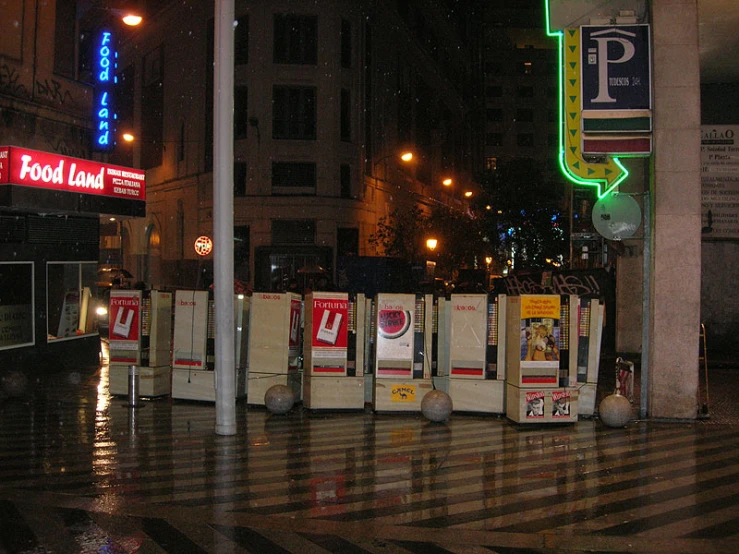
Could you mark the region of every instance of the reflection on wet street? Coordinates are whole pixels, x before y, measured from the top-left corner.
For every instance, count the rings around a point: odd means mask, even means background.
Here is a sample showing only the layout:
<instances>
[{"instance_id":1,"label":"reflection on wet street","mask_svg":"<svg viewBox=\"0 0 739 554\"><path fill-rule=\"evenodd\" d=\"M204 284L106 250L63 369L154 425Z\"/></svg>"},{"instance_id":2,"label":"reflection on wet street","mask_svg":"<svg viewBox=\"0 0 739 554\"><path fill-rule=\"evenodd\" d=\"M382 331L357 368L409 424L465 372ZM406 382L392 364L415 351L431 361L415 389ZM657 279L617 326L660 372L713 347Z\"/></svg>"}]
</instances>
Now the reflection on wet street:
<instances>
[{"instance_id":1,"label":"reflection on wet street","mask_svg":"<svg viewBox=\"0 0 739 554\"><path fill-rule=\"evenodd\" d=\"M729 424L632 422L624 429L609 429L595 419L557 426L519 426L501 417L454 414L447 424L430 423L420 414L373 414L369 409L360 412L314 413L297 407L283 417L237 403L237 435L229 437L215 435L215 405L158 399L142 402L141 408L129 408L126 399L108 396L106 368L31 378L24 393L0 399L0 551L7 552L554 552L739 552L739 466L737 462L739 427Z\"/></svg>"}]
</instances>

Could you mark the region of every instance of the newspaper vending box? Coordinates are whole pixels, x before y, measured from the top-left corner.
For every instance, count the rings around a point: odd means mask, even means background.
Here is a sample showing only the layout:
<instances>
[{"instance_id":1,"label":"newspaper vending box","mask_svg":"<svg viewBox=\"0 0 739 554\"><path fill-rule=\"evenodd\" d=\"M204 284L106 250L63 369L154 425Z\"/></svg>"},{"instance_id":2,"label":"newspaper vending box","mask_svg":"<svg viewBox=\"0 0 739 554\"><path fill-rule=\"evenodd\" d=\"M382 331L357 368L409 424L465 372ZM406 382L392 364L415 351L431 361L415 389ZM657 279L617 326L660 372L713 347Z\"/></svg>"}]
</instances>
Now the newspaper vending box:
<instances>
[{"instance_id":1,"label":"newspaper vending box","mask_svg":"<svg viewBox=\"0 0 739 554\"><path fill-rule=\"evenodd\" d=\"M375 299L375 349L374 364L375 378L373 400L373 409L377 411L420 411L422 399L433 387L432 381L433 347L433 295L395 294L379 293Z\"/></svg>"},{"instance_id":2,"label":"newspaper vending box","mask_svg":"<svg viewBox=\"0 0 739 554\"><path fill-rule=\"evenodd\" d=\"M578 297L573 295L523 295L507 297L506 359L507 363L506 390L506 416L517 423L553 423L576 422L578 418L578 387L570 386L570 376L577 373L577 347L579 316L578 310L579 304Z\"/></svg>"},{"instance_id":3,"label":"newspaper vending box","mask_svg":"<svg viewBox=\"0 0 739 554\"><path fill-rule=\"evenodd\" d=\"M263 406L265 393L273 385L286 385L292 389L296 399L302 398L302 382L300 368L302 329L302 299L300 295L292 293L262 293L254 292L251 299L247 372L248 382L247 403Z\"/></svg>"},{"instance_id":4,"label":"newspaper vending box","mask_svg":"<svg viewBox=\"0 0 739 554\"><path fill-rule=\"evenodd\" d=\"M209 401L215 402L216 398L214 302L209 291L179 290L175 292L175 302L172 377L172 397L177 399ZM246 396L246 368L243 362L248 332L240 323L248 319L249 299L240 294L234 297L235 323L235 366L236 398Z\"/></svg>"},{"instance_id":5,"label":"newspaper vending box","mask_svg":"<svg viewBox=\"0 0 739 554\"><path fill-rule=\"evenodd\" d=\"M170 351L172 293L153 290L111 290L109 309L110 391L111 395L126 395L128 391L128 374L130 365L137 365L139 369L139 395L146 397L155 397L170 394Z\"/></svg>"},{"instance_id":6,"label":"newspaper vending box","mask_svg":"<svg viewBox=\"0 0 739 554\"><path fill-rule=\"evenodd\" d=\"M463 411L504 414L505 410L505 315L506 295L492 296L485 294L451 294L449 312L450 321L449 352L447 373L449 377L449 394L452 399L454 411Z\"/></svg>"},{"instance_id":7,"label":"newspaper vending box","mask_svg":"<svg viewBox=\"0 0 739 554\"><path fill-rule=\"evenodd\" d=\"M303 402L307 409L364 409L363 345L364 315L364 296L360 294L358 298L350 299L347 293L325 292L314 292L305 296L304 339Z\"/></svg>"}]
</instances>

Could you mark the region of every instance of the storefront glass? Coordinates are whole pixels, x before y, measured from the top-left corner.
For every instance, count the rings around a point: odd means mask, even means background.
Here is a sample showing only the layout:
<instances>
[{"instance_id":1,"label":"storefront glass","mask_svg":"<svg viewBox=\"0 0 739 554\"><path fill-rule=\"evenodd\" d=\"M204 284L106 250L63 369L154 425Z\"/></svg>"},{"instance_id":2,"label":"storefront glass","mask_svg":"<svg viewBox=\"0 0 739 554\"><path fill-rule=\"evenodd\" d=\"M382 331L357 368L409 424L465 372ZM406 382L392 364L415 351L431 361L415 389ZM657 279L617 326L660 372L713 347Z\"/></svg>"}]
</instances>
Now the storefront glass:
<instances>
[{"instance_id":1,"label":"storefront glass","mask_svg":"<svg viewBox=\"0 0 739 554\"><path fill-rule=\"evenodd\" d=\"M35 310L33 285L34 281L34 270L32 262L0 262L0 350L25 346L31 346L35 344L34 321Z\"/></svg>"},{"instance_id":2,"label":"storefront glass","mask_svg":"<svg viewBox=\"0 0 739 554\"><path fill-rule=\"evenodd\" d=\"M47 267L47 332L48 340L67 339L97 333L97 323L95 315L95 292L97 273L97 262L48 262Z\"/></svg>"}]
</instances>

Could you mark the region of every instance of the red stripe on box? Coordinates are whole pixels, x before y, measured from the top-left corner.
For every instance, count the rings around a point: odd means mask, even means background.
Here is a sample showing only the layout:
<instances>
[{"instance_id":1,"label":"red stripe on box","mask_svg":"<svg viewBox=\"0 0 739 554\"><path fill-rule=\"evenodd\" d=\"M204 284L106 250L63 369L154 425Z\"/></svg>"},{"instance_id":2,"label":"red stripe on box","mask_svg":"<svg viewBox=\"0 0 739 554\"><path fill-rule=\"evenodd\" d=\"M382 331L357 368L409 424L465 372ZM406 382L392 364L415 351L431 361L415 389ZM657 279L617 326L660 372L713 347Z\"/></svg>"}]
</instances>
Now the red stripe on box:
<instances>
[{"instance_id":1,"label":"red stripe on box","mask_svg":"<svg viewBox=\"0 0 739 554\"><path fill-rule=\"evenodd\" d=\"M538 384L553 383L557 383L558 379L555 377L522 377L522 383L534 383Z\"/></svg>"},{"instance_id":2,"label":"red stripe on box","mask_svg":"<svg viewBox=\"0 0 739 554\"><path fill-rule=\"evenodd\" d=\"M343 366L332 367L317 366L313 366L313 373L342 373L345 371Z\"/></svg>"},{"instance_id":3,"label":"red stripe on box","mask_svg":"<svg viewBox=\"0 0 739 554\"><path fill-rule=\"evenodd\" d=\"M411 375L411 369L393 368L378 368L378 374L385 375L401 375L406 376Z\"/></svg>"},{"instance_id":4,"label":"red stripe on box","mask_svg":"<svg viewBox=\"0 0 739 554\"><path fill-rule=\"evenodd\" d=\"M197 360L186 360L176 359L174 363L178 365L191 366L198 367L202 366L202 362Z\"/></svg>"},{"instance_id":5,"label":"red stripe on box","mask_svg":"<svg viewBox=\"0 0 739 554\"><path fill-rule=\"evenodd\" d=\"M119 363L130 363L128 362L134 363L136 362L136 358L124 358L118 357L112 358L111 356L110 361L110 362Z\"/></svg>"},{"instance_id":6,"label":"red stripe on box","mask_svg":"<svg viewBox=\"0 0 739 554\"><path fill-rule=\"evenodd\" d=\"M452 374L469 375L482 375L483 373L482 368L452 368Z\"/></svg>"}]
</instances>

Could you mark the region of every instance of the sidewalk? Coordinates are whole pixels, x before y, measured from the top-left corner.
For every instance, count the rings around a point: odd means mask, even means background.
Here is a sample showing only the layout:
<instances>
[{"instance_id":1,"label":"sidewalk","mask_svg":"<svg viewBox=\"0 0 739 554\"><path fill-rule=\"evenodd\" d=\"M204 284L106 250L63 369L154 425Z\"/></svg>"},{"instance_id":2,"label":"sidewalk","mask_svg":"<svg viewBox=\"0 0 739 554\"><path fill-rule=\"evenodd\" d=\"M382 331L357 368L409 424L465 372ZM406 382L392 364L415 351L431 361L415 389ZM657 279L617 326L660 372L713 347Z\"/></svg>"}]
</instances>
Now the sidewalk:
<instances>
[{"instance_id":1,"label":"sidewalk","mask_svg":"<svg viewBox=\"0 0 739 554\"><path fill-rule=\"evenodd\" d=\"M216 436L214 404L156 399L134 410L107 393L107 366L95 371L75 371L34 377L22 395L0 399L0 552L17 554L124 552L371 554L474 554L500 552L508 554L604 552L681 553L701 554L739 552L739 468L739 434L735 414L714 413L705 421L668 423L631 421L624 430L604 427L596 418L560 425L517 425L502 417L454 413L446 424L433 424L417 413L313 412L297 407L283 417L237 402L237 434L229 437ZM737 407L722 400L738 392L732 369L710 375L711 397L719 406ZM599 394L610 392L608 366L602 366Z\"/></svg>"}]
</instances>

